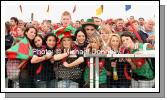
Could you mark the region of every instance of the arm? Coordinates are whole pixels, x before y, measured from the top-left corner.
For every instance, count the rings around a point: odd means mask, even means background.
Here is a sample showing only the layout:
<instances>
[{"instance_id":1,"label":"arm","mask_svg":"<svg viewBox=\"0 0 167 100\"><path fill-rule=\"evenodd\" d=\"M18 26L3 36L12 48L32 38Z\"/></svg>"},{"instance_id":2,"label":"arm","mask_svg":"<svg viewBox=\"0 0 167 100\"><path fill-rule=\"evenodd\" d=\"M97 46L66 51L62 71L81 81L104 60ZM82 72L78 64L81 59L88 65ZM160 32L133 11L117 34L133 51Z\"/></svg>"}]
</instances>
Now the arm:
<instances>
[{"instance_id":1,"label":"arm","mask_svg":"<svg viewBox=\"0 0 167 100\"><path fill-rule=\"evenodd\" d=\"M135 70L136 69L136 65L132 62L131 58L126 58L127 62L131 65L132 70Z\"/></svg>"},{"instance_id":2,"label":"arm","mask_svg":"<svg viewBox=\"0 0 167 100\"><path fill-rule=\"evenodd\" d=\"M70 54L66 53L62 53L64 54L55 54L53 57L55 61L58 61L68 56Z\"/></svg>"},{"instance_id":3,"label":"arm","mask_svg":"<svg viewBox=\"0 0 167 100\"><path fill-rule=\"evenodd\" d=\"M40 57L36 56L37 55L34 55L31 60L31 62L32 64L41 62L45 60L45 57L44 56Z\"/></svg>"},{"instance_id":4,"label":"arm","mask_svg":"<svg viewBox=\"0 0 167 100\"><path fill-rule=\"evenodd\" d=\"M83 61L84 63L84 58L82 57L80 57L73 62L69 64L66 62L65 62L62 64L66 67L71 67L81 64Z\"/></svg>"}]
</instances>

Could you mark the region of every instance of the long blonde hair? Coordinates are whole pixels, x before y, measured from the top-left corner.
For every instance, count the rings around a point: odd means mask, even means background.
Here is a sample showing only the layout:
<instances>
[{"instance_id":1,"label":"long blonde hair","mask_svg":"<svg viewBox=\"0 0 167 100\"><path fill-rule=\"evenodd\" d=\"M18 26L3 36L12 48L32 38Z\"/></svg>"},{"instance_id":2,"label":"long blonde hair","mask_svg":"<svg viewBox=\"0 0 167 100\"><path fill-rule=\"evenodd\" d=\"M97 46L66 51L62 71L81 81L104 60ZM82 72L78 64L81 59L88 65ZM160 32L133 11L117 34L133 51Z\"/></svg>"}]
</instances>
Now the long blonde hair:
<instances>
[{"instance_id":1,"label":"long blonde hair","mask_svg":"<svg viewBox=\"0 0 167 100\"><path fill-rule=\"evenodd\" d=\"M99 34L93 34L90 38L90 42L92 42L94 40L98 43L100 44L100 50L102 48L103 44L102 39Z\"/></svg>"},{"instance_id":2,"label":"long blonde hair","mask_svg":"<svg viewBox=\"0 0 167 100\"><path fill-rule=\"evenodd\" d=\"M121 45L121 39L119 35L114 33L110 35L109 44L110 48L111 46L111 41L113 36L114 38L114 36L118 38L119 40L119 46L118 47L122 46Z\"/></svg>"},{"instance_id":3,"label":"long blonde hair","mask_svg":"<svg viewBox=\"0 0 167 100\"><path fill-rule=\"evenodd\" d=\"M112 32L109 25L101 25L99 31L100 32L102 30L109 34L112 34Z\"/></svg>"}]
</instances>

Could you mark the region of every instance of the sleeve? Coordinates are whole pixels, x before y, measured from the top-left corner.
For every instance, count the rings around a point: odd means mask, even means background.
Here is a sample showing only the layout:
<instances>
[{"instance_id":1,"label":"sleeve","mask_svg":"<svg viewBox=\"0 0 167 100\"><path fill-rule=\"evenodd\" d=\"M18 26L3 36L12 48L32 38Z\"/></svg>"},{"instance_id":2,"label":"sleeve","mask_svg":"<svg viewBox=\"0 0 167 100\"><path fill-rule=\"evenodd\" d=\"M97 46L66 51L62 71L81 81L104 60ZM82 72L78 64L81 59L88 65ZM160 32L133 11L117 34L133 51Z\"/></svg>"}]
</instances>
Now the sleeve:
<instances>
[{"instance_id":1,"label":"sleeve","mask_svg":"<svg viewBox=\"0 0 167 100\"><path fill-rule=\"evenodd\" d=\"M108 58L106 58L105 61L105 69L108 71L112 71L110 59Z\"/></svg>"},{"instance_id":2,"label":"sleeve","mask_svg":"<svg viewBox=\"0 0 167 100\"><path fill-rule=\"evenodd\" d=\"M147 46L146 50L153 50L153 44L152 46L149 42L149 44L147 44Z\"/></svg>"}]
</instances>

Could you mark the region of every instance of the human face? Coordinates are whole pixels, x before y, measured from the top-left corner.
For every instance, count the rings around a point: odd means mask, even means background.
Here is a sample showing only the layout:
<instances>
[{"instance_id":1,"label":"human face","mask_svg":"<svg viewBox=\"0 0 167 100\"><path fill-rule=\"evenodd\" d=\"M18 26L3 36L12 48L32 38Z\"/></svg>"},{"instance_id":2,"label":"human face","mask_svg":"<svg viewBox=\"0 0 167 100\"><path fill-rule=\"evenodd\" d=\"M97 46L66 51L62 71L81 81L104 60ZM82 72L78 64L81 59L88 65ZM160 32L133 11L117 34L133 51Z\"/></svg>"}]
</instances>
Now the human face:
<instances>
[{"instance_id":1,"label":"human face","mask_svg":"<svg viewBox=\"0 0 167 100\"><path fill-rule=\"evenodd\" d=\"M76 24L76 28L79 28L81 26L79 22L74 23Z\"/></svg>"},{"instance_id":2,"label":"human face","mask_svg":"<svg viewBox=\"0 0 167 100\"><path fill-rule=\"evenodd\" d=\"M133 32L133 30L132 26L128 26L127 28L129 32Z\"/></svg>"},{"instance_id":3,"label":"human face","mask_svg":"<svg viewBox=\"0 0 167 100\"><path fill-rule=\"evenodd\" d=\"M110 41L110 45L112 49L118 49L119 47L120 41L118 37L116 36L112 36Z\"/></svg>"},{"instance_id":4,"label":"human face","mask_svg":"<svg viewBox=\"0 0 167 100\"><path fill-rule=\"evenodd\" d=\"M126 37L124 36L120 39L122 39L122 43L124 47L129 49L133 49L134 43L130 37Z\"/></svg>"},{"instance_id":5,"label":"human face","mask_svg":"<svg viewBox=\"0 0 167 100\"><path fill-rule=\"evenodd\" d=\"M36 34L36 30L33 28L29 28L28 32L24 33L27 35L27 39L28 37L31 41L32 40L35 38Z\"/></svg>"},{"instance_id":6,"label":"human face","mask_svg":"<svg viewBox=\"0 0 167 100\"><path fill-rule=\"evenodd\" d=\"M107 31L101 30L100 33L101 38L104 40L108 40L109 38L109 33L105 32Z\"/></svg>"},{"instance_id":7,"label":"human face","mask_svg":"<svg viewBox=\"0 0 167 100\"><path fill-rule=\"evenodd\" d=\"M136 22L132 24L137 31L138 29L138 23Z\"/></svg>"},{"instance_id":8,"label":"human face","mask_svg":"<svg viewBox=\"0 0 167 100\"><path fill-rule=\"evenodd\" d=\"M10 22L11 26L15 26L16 24L15 20L10 20Z\"/></svg>"},{"instance_id":9,"label":"human face","mask_svg":"<svg viewBox=\"0 0 167 100\"><path fill-rule=\"evenodd\" d=\"M43 28L44 32L48 32L50 28L50 25L46 23L44 23Z\"/></svg>"},{"instance_id":10,"label":"human face","mask_svg":"<svg viewBox=\"0 0 167 100\"><path fill-rule=\"evenodd\" d=\"M47 46L50 48L54 48L56 44L56 40L54 36L49 36L46 41Z\"/></svg>"},{"instance_id":11,"label":"human face","mask_svg":"<svg viewBox=\"0 0 167 100\"><path fill-rule=\"evenodd\" d=\"M97 40L96 42L96 39L92 39L90 42L90 44L92 48L92 50L99 50L100 48L100 44Z\"/></svg>"},{"instance_id":12,"label":"human face","mask_svg":"<svg viewBox=\"0 0 167 100\"><path fill-rule=\"evenodd\" d=\"M32 21L32 25L36 28L37 28L37 30L39 25L37 21Z\"/></svg>"},{"instance_id":13,"label":"human face","mask_svg":"<svg viewBox=\"0 0 167 100\"><path fill-rule=\"evenodd\" d=\"M123 20L119 20L116 25L118 27L116 28L122 29L124 24L124 21Z\"/></svg>"},{"instance_id":14,"label":"human face","mask_svg":"<svg viewBox=\"0 0 167 100\"><path fill-rule=\"evenodd\" d=\"M87 25L85 28L87 36L89 37L95 33L95 31L96 31L94 27L90 25Z\"/></svg>"},{"instance_id":15,"label":"human face","mask_svg":"<svg viewBox=\"0 0 167 100\"><path fill-rule=\"evenodd\" d=\"M83 44L84 43L86 38L84 33L81 31L79 31L76 38L77 38L77 42L80 44Z\"/></svg>"},{"instance_id":16,"label":"human face","mask_svg":"<svg viewBox=\"0 0 167 100\"><path fill-rule=\"evenodd\" d=\"M70 38L63 38L62 40L62 44L65 49L70 49L72 44L72 39Z\"/></svg>"},{"instance_id":17,"label":"human face","mask_svg":"<svg viewBox=\"0 0 167 100\"><path fill-rule=\"evenodd\" d=\"M95 24L99 26L100 26L102 22L101 19L95 18L94 21Z\"/></svg>"},{"instance_id":18,"label":"human face","mask_svg":"<svg viewBox=\"0 0 167 100\"><path fill-rule=\"evenodd\" d=\"M18 24L19 27L23 28L24 27L24 23L21 19Z\"/></svg>"},{"instance_id":19,"label":"human face","mask_svg":"<svg viewBox=\"0 0 167 100\"><path fill-rule=\"evenodd\" d=\"M36 47L42 47L42 39L38 36L34 38L34 42Z\"/></svg>"},{"instance_id":20,"label":"human face","mask_svg":"<svg viewBox=\"0 0 167 100\"><path fill-rule=\"evenodd\" d=\"M148 31L153 31L154 25L154 21L150 20L146 22L145 25L145 30Z\"/></svg>"},{"instance_id":21,"label":"human face","mask_svg":"<svg viewBox=\"0 0 167 100\"><path fill-rule=\"evenodd\" d=\"M144 24L144 19L139 19L138 22L139 20L139 25L143 26Z\"/></svg>"},{"instance_id":22,"label":"human face","mask_svg":"<svg viewBox=\"0 0 167 100\"><path fill-rule=\"evenodd\" d=\"M17 32L19 36L24 36L24 33L21 28L17 28Z\"/></svg>"},{"instance_id":23,"label":"human face","mask_svg":"<svg viewBox=\"0 0 167 100\"><path fill-rule=\"evenodd\" d=\"M70 16L62 16L61 21L63 26L66 26L70 25L71 21L71 20Z\"/></svg>"}]
</instances>

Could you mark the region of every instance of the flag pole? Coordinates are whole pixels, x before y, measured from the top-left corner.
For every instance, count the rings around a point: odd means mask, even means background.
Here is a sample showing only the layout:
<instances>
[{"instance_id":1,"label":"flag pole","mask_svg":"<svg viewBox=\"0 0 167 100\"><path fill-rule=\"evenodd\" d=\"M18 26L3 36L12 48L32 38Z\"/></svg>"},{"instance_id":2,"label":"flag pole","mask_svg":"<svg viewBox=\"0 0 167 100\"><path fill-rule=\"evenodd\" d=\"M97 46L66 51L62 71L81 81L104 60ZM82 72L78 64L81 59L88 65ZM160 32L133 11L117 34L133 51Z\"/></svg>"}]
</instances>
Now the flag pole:
<instances>
[{"instance_id":1,"label":"flag pole","mask_svg":"<svg viewBox=\"0 0 167 100\"><path fill-rule=\"evenodd\" d=\"M34 15L35 14L31 13L31 21L35 20L34 19Z\"/></svg>"}]
</instances>

